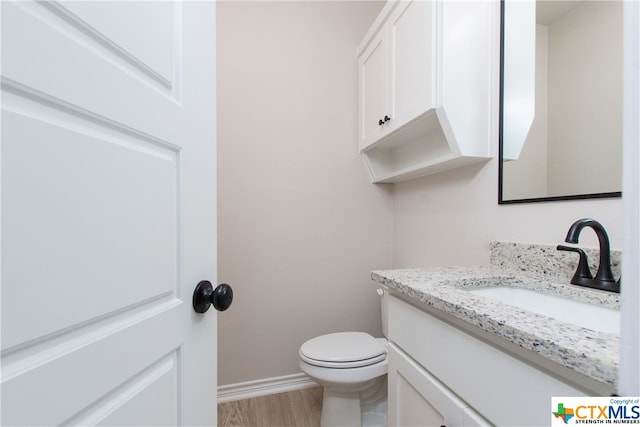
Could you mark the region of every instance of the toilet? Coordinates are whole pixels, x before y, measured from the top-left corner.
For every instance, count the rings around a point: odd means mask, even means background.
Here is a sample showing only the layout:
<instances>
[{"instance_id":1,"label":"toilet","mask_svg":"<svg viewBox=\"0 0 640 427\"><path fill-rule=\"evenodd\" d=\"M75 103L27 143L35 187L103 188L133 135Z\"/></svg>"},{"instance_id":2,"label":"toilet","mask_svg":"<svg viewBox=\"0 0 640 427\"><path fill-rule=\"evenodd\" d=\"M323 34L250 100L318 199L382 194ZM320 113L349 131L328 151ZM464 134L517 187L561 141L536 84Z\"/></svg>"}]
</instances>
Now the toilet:
<instances>
[{"instance_id":1,"label":"toilet","mask_svg":"<svg viewBox=\"0 0 640 427\"><path fill-rule=\"evenodd\" d=\"M353 426L375 427L387 425L387 340L383 338L376 338L364 332L338 332L315 337L303 343L299 350L301 370L308 376L324 388L321 421L321 427L338 426ZM378 289L381 300L383 332L387 337L386 319L387 289Z\"/></svg>"}]
</instances>

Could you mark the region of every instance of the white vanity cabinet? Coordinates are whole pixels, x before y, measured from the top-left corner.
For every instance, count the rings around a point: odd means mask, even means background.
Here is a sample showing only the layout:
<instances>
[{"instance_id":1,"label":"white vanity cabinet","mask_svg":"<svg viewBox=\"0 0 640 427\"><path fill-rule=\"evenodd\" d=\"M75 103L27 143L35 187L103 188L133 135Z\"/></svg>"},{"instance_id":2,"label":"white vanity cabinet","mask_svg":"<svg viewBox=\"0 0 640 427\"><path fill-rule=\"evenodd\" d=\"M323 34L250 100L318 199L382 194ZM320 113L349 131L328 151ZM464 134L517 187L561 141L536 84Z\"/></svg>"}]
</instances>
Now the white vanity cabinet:
<instances>
[{"instance_id":1,"label":"white vanity cabinet","mask_svg":"<svg viewBox=\"0 0 640 427\"><path fill-rule=\"evenodd\" d=\"M391 343L388 355L389 364L388 379L389 388L388 399L389 412L388 417L389 426L489 426L490 424L447 388L412 359Z\"/></svg>"},{"instance_id":2,"label":"white vanity cabinet","mask_svg":"<svg viewBox=\"0 0 640 427\"><path fill-rule=\"evenodd\" d=\"M442 426L499 425L537 426L550 424L552 396L584 396L588 394L550 373L495 347L485 341L394 296L388 298L388 334L390 342L388 388L389 426L420 425Z\"/></svg>"},{"instance_id":3,"label":"white vanity cabinet","mask_svg":"<svg viewBox=\"0 0 640 427\"><path fill-rule=\"evenodd\" d=\"M358 48L359 78L359 148L365 160L373 182L395 182L487 159L492 156L495 143L491 137L492 107L496 105L499 41L499 3L491 1L457 1L389 0Z\"/></svg>"}]
</instances>

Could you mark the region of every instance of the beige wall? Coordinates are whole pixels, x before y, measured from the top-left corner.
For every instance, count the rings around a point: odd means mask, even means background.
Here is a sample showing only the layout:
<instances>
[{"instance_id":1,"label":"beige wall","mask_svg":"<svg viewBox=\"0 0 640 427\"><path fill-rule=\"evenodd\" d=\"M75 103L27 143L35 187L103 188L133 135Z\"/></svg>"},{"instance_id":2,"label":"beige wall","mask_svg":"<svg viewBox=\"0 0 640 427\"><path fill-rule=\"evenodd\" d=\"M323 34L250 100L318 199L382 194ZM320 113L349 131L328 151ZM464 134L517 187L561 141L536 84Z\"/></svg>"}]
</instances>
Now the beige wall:
<instances>
[{"instance_id":1,"label":"beige wall","mask_svg":"<svg viewBox=\"0 0 640 427\"><path fill-rule=\"evenodd\" d=\"M622 89L623 37L622 30L623 2L616 1L610 2L586 1L549 26L549 57L548 188L550 196L557 195L620 191L622 183Z\"/></svg>"},{"instance_id":2,"label":"beige wall","mask_svg":"<svg viewBox=\"0 0 640 427\"><path fill-rule=\"evenodd\" d=\"M394 268L442 265L485 264L489 263L489 241L500 240L553 244L562 243L569 227L577 218L590 217L597 219L605 226L609 234L613 248L622 249L622 199L609 199L501 205L497 204L498 167L497 158L485 164L471 166L398 184L394 187ZM580 245L597 247L597 240L592 230L584 230L580 238Z\"/></svg>"},{"instance_id":3,"label":"beige wall","mask_svg":"<svg viewBox=\"0 0 640 427\"><path fill-rule=\"evenodd\" d=\"M379 302L368 272L377 268L489 263L489 241L496 239L556 244L562 242L570 223L581 217L595 217L609 230L613 248L622 248L622 203L619 199L511 205L497 205L497 159L391 186L371 185L357 150L357 71L355 49L383 3L349 2L222 2L218 4L218 40L219 280L233 284L236 299L230 310L219 315L219 385L276 377L299 372L297 350L303 341L318 334L359 329L380 336ZM580 244L597 245L593 233L585 229Z\"/></svg>"},{"instance_id":4,"label":"beige wall","mask_svg":"<svg viewBox=\"0 0 640 427\"><path fill-rule=\"evenodd\" d=\"M380 336L379 301L368 274L372 269L391 266L392 203L388 187L372 186L357 151L357 74L356 47L382 6L382 2L219 2L218 7L218 94L219 280L233 285L235 298L231 309L219 315L219 385L280 376L298 372L298 347L303 341L319 334L345 330L362 330Z\"/></svg>"}]
</instances>

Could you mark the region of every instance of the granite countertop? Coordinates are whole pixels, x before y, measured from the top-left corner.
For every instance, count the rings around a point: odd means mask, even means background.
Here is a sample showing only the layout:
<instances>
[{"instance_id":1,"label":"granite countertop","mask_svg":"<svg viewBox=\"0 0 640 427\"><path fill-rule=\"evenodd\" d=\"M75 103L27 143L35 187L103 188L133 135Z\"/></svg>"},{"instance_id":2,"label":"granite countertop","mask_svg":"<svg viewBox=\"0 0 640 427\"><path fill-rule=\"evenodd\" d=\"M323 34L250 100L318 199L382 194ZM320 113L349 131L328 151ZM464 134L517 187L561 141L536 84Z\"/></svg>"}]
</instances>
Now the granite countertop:
<instances>
[{"instance_id":1,"label":"granite countertop","mask_svg":"<svg viewBox=\"0 0 640 427\"><path fill-rule=\"evenodd\" d=\"M450 267L415 269L382 270L371 272L373 280L388 287L405 298L421 306L439 310L527 350L598 381L616 387L618 379L619 335L592 330L545 316L488 298L472 294L466 291L473 288L496 286L504 286L525 288L616 309L620 308L619 294L590 289L554 281L548 278L533 277L521 269L494 265L471 267Z\"/></svg>"}]
</instances>

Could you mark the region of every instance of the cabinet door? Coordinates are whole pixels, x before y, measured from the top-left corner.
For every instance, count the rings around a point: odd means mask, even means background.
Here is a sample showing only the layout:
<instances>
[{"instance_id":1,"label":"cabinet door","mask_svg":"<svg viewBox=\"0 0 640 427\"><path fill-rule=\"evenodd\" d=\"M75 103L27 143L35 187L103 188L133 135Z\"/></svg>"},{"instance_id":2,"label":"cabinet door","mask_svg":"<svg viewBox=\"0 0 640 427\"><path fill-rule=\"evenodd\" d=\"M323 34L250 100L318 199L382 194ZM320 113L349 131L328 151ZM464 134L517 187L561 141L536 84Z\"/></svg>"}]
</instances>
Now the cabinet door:
<instances>
[{"instance_id":1,"label":"cabinet door","mask_svg":"<svg viewBox=\"0 0 640 427\"><path fill-rule=\"evenodd\" d=\"M360 113L359 124L359 149L363 149L379 139L386 133L386 124L380 125L379 121L390 114L388 95L388 43L386 27L382 27L374 36L366 49L359 58L359 83L360 102L359 109Z\"/></svg>"},{"instance_id":2,"label":"cabinet door","mask_svg":"<svg viewBox=\"0 0 640 427\"><path fill-rule=\"evenodd\" d=\"M388 131L395 129L437 106L437 74L436 70L439 53L437 45L437 2L412 0L400 3L389 18L389 32L391 75L390 99L391 105L391 120L388 125Z\"/></svg>"},{"instance_id":3,"label":"cabinet door","mask_svg":"<svg viewBox=\"0 0 640 427\"><path fill-rule=\"evenodd\" d=\"M464 409L463 414L463 425L466 427L485 427L491 425L475 411L469 407Z\"/></svg>"},{"instance_id":4,"label":"cabinet door","mask_svg":"<svg viewBox=\"0 0 640 427\"><path fill-rule=\"evenodd\" d=\"M449 427L471 425L489 425L479 415L472 411L465 415L465 410L469 409L467 404L461 400L434 377L391 343L388 355L389 364L388 379L389 392L388 396L389 426L445 426Z\"/></svg>"}]
</instances>

